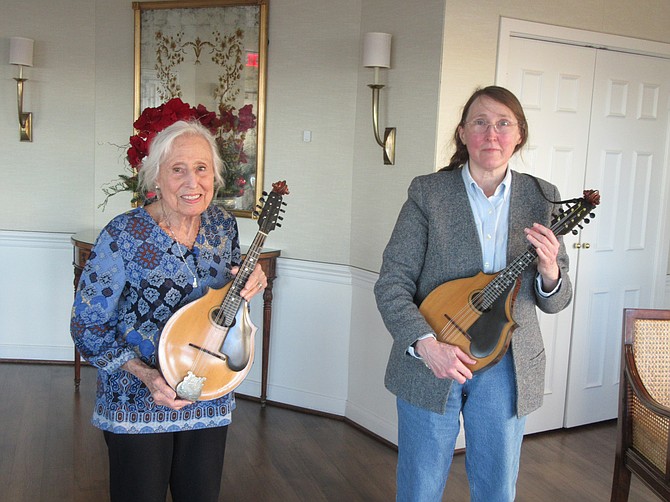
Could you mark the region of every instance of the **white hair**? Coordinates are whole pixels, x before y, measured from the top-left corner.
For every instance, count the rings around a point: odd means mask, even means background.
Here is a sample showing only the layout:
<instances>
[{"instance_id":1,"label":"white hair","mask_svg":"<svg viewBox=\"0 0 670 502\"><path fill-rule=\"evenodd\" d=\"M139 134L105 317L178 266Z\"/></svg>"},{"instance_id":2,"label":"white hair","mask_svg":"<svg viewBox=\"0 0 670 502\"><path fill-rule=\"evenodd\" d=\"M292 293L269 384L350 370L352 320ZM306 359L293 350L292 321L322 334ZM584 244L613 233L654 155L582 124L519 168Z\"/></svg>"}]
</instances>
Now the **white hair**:
<instances>
[{"instance_id":1,"label":"white hair","mask_svg":"<svg viewBox=\"0 0 670 502\"><path fill-rule=\"evenodd\" d=\"M210 131L198 121L177 121L157 134L151 142L148 155L143 160L138 171L139 189L145 193L155 190L161 164L171 152L175 140L183 135L203 137L211 147L214 166L214 182L215 188L222 187L225 183L223 177L223 163L214 137Z\"/></svg>"}]
</instances>

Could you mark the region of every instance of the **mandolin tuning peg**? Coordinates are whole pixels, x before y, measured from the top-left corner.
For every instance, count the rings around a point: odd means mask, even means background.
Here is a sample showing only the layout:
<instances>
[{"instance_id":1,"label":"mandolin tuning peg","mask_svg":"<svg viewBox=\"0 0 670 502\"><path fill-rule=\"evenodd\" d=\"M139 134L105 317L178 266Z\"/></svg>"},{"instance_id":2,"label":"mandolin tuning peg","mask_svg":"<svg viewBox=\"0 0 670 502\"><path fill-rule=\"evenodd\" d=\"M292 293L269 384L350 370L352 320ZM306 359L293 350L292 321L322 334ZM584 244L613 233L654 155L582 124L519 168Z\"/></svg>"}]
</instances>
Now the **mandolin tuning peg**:
<instances>
[{"instance_id":1,"label":"mandolin tuning peg","mask_svg":"<svg viewBox=\"0 0 670 502\"><path fill-rule=\"evenodd\" d=\"M286 206L287 204L287 203L282 201L281 204L281 205Z\"/></svg>"},{"instance_id":2,"label":"mandolin tuning peg","mask_svg":"<svg viewBox=\"0 0 670 502\"><path fill-rule=\"evenodd\" d=\"M260 215L261 214L257 211L253 211L252 214L252 215L254 218L258 218Z\"/></svg>"},{"instance_id":3,"label":"mandolin tuning peg","mask_svg":"<svg viewBox=\"0 0 670 502\"><path fill-rule=\"evenodd\" d=\"M282 216L278 216L277 219L281 221L283 221L284 218Z\"/></svg>"},{"instance_id":4,"label":"mandolin tuning peg","mask_svg":"<svg viewBox=\"0 0 670 502\"><path fill-rule=\"evenodd\" d=\"M595 213L591 212L592 213L589 213L590 218L595 218Z\"/></svg>"},{"instance_id":5,"label":"mandolin tuning peg","mask_svg":"<svg viewBox=\"0 0 670 502\"><path fill-rule=\"evenodd\" d=\"M589 222L590 224L590 220L589 218L585 218L584 221L584 223L588 224Z\"/></svg>"},{"instance_id":6,"label":"mandolin tuning peg","mask_svg":"<svg viewBox=\"0 0 670 502\"><path fill-rule=\"evenodd\" d=\"M282 226L279 222L278 224L277 222L276 227L281 227Z\"/></svg>"},{"instance_id":7,"label":"mandolin tuning peg","mask_svg":"<svg viewBox=\"0 0 670 502\"><path fill-rule=\"evenodd\" d=\"M578 233L579 232L575 229L573 229L572 232L573 235L577 235Z\"/></svg>"},{"instance_id":8,"label":"mandolin tuning peg","mask_svg":"<svg viewBox=\"0 0 670 502\"><path fill-rule=\"evenodd\" d=\"M265 191L263 191L262 194L263 196L267 196L269 194Z\"/></svg>"}]
</instances>

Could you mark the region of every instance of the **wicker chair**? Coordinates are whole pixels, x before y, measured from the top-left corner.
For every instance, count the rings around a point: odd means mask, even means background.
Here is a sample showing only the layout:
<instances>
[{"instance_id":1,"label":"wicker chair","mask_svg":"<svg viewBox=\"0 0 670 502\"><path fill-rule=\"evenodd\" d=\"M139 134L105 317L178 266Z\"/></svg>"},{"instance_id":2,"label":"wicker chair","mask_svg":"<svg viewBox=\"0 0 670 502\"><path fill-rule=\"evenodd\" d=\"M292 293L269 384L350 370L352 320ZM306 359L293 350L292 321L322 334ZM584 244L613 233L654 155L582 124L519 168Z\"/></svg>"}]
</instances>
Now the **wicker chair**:
<instances>
[{"instance_id":1,"label":"wicker chair","mask_svg":"<svg viewBox=\"0 0 670 502\"><path fill-rule=\"evenodd\" d=\"M670 500L670 310L624 309L623 342L616 454L611 502L624 502L628 500L631 476L633 472L663 500Z\"/></svg>"}]
</instances>

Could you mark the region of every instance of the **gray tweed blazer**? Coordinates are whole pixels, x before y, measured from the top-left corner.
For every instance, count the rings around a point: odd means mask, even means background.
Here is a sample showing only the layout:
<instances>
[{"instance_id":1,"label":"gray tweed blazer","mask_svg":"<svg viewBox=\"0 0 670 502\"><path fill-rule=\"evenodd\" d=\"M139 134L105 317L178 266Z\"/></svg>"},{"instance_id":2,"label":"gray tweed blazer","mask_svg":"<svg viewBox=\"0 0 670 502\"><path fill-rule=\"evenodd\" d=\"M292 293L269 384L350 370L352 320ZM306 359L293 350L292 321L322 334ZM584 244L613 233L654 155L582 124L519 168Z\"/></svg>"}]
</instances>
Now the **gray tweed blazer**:
<instances>
[{"instance_id":1,"label":"gray tweed blazer","mask_svg":"<svg viewBox=\"0 0 670 502\"><path fill-rule=\"evenodd\" d=\"M413 180L384 254L379 278L374 289L377 305L385 325L394 339L385 376L385 385L395 395L417 406L439 413L444 413L452 379L437 379L423 362L407 353L407 348L421 336L433 331L418 310L418 306L435 287L450 280L472 276L481 271L482 253L461 170L456 169L419 176ZM513 317L518 325L513 334L511 345L516 377L517 401L517 415L521 417L540 407L543 399L546 358L535 306L548 313L555 313L568 306L572 296L572 287L568 274L568 259L563 242L559 237L561 244L558 259L562 280L561 288L548 298L537 294L535 280L537 271L534 263L521 276L521 286L513 310ZM528 244L523 230L537 221L549 227L554 206L543 198L535 181L529 176L512 171L507 259L509 263L526 251ZM547 198L556 201L561 200L557 188L546 181L538 180Z\"/></svg>"}]
</instances>

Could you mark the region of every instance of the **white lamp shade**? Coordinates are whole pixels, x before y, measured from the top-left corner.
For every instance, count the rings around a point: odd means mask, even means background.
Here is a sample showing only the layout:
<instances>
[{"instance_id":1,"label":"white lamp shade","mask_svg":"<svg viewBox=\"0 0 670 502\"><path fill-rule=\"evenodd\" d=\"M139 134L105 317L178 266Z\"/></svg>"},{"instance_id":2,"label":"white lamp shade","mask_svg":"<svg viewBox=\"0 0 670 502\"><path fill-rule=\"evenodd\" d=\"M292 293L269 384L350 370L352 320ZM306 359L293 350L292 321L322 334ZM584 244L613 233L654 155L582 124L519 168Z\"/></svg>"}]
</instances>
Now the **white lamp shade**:
<instances>
[{"instance_id":1,"label":"white lamp shade","mask_svg":"<svg viewBox=\"0 0 670 502\"><path fill-rule=\"evenodd\" d=\"M363 52L363 67L377 67L390 68L391 44L392 35L387 33L373 32L369 32L364 35Z\"/></svg>"},{"instance_id":2,"label":"white lamp shade","mask_svg":"<svg viewBox=\"0 0 670 502\"><path fill-rule=\"evenodd\" d=\"M33 52L34 40L21 37L12 37L10 40L10 58L9 63L11 64L32 67L33 65Z\"/></svg>"}]
</instances>

